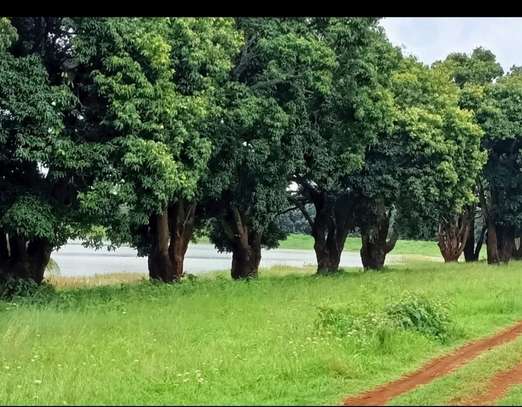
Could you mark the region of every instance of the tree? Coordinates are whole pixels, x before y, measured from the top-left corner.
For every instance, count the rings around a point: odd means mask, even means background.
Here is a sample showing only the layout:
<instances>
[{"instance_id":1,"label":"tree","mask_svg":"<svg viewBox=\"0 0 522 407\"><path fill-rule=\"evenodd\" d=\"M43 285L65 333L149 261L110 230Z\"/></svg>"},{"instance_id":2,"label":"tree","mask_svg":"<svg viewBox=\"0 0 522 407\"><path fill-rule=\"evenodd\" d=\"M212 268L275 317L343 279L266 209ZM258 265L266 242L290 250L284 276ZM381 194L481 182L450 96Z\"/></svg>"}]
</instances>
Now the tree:
<instances>
[{"instance_id":1,"label":"tree","mask_svg":"<svg viewBox=\"0 0 522 407\"><path fill-rule=\"evenodd\" d=\"M232 274L233 279L256 277L263 247L274 247L283 235L274 220L278 214L289 209L286 192L290 180L301 160L298 147L301 114L311 98L328 92L331 78L331 69L335 62L330 48L310 29L311 19L279 18L240 18L237 22L245 37L245 43L237 60L228 85L224 88L222 121L217 124L213 140L216 148L209 165L211 175L204 187L213 199L216 214L211 239L220 250L233 251Z\"/></svg>"},{"instance_id":2,"label":"tree","mask_svg":"<svg viewBox=\"0 0 522 407\"><path fill-rule=\"evenodd\" d=\"M72 103L71 95L67 88L59 84L52 84L42 56L33 49L23 53L20 43L27 43L27 38L20 36L9 19L2 17L0 21L0 278L29 279L41 284L52 249L59 247L75 232L74 223L78 221L70 173L78 168L71 158L70 139L64 131L64 113Z\"/></svg>"},{"instance_id":3,"label":"tree","mask_svg":"<svg viewBox=\"0 0 522 407\"><path fill-rule=\"evenodd\" d=\"M483 144L488 152L488 160L484 170L484 178L480 185L482 203L485 213L487 229L487 247L488 263L508 262L516 249L515 240L522 232L522 184L520 154L522 143L520 136L522 128L522 114L520 102L522 95L522 76L517 69L500 78L493 84L487 86L482 94L477 112L477 118L485 133Z\"/></svg>"},{"instance_id":4,"label":"tree","mask_svg":"<svg viewBox=\"0 0 522 407\"><path fill-rule=\"evenodd\" d=\"M483 162L483 155L480 151L480 129L473 121L472 115L458 107L458 89L450 80L450 75L442 69L430 69L411 58L405 58L392 76L391 89L394 99L394 118L391 133L380 133L379 142L368 147L363 168L348 177L356 205L357 220L361 229L362 243L361 256L364 268L377 269L383 267L386 254L393 248L398 236L397 222L410 223L416 222L426 225L441 223L446 226L439 229L439 245L446 261L457 259L463 246L454 246L454 233L467 233L465 226L457 231L446 225L452 224L452 217L473 199L474 180Z\"/></svg>"},{"instance_id":5,"label":"tree","mask_svg":"<svg viewBox=\"0 0 522 407\"><path fill-rule=\"evenodd\" d=\"M494 79L503 75L503 70L500 64L496 61L496 57L491 51L481 47L477 47L468 55L464 53L450 53L444 62L438 61L434 63L434 67L441 65L446 65L450 69L454 82L462 89L466 84L483 85L489 84Z\"/></svg>"},{"instance_id":6,"label":"tree","mask_svg":"<svg viewBox=\"0 0 522 407\"><path fill-rule=\"evenodd\" d=\"M442 62L435 62L434 67L444 67L449 70L455 83L461 88L459 103L459 107L472 111L476 115L482 102L485 88L504 73L493 52L480 47L473 50L472 54L455 53L451 54ZM460 246L464 245L464 254L466 261L477 261L481 250L487 228L487 223L484 219L486 209L484 195L482 188L481 173L478 178L475 190L476 200L462 211L464 212L454 219L452 229L463 231L469 228L469 233L457 233L453 240L456 245ZM490 233L488 237L493 238L495 233ZM462 240L466 235L467 239Z\"/></svg>"},{"instance_id":7,"label":"tree","mask_svg":"<svg viewBox=\"0 0 522 407\"><path fill-rule=\"evenodd\" d=\"M318 265L317 273L330 273L338 270L341 255L348 233L356 227L353 195L347 177L362 167L367 146L376 142L378 135L392 126L392 97L389 91L390 74L398 62L400 53L390 45L375 18L319 18L314 21L314 28L334 53L336 63L332 73L331 91L324 95L318 95L310 100L301 116L300 124L302 164L293 179L300 187L292 199L301 209L311 228ZM304 206L310 202L315 208L315 215L310 214Z\"/></svg>"},{"instance_id":8,"label":"tree","mask_svg":"<svg viewBox=\"0 0 522 407\"><path fill-rule=\"evenodd\" d=\"M138 248L138 254L148 256L150 278L168 282L179 280L183 274L183 260L194 226L195 203L199 181L205 170L211 149L211 142L206 136L206 120L213 117L215 96L219 83L227 78L233 56L237 51L242 40L231 19L213 18L82 18L75 21L75 47L78 57L77 84L82 90L84 104L95 113L88 120L93 132L111 147L108 159L110 169L100 172L91 190L81 196L85 212L106 226L108 236L116 244L127 242Z\"/></svg>"}]
</instances>

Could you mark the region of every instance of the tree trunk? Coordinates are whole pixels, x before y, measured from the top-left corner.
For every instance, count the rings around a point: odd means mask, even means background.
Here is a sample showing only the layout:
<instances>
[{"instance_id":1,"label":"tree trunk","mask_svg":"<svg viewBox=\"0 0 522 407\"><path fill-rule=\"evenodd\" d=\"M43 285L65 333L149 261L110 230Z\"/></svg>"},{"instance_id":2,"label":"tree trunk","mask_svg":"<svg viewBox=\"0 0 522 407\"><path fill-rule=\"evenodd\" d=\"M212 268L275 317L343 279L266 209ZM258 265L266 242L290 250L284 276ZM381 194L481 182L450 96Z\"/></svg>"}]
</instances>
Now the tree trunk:
<instances>
[{"instance_id":1,"label":"tree trunk","mask_svg":"<svg viewBox=\"0 0 522 407\"><path fill-rule=\"evenodd\" d=\"M258 275L258 270L261 258L261 246L256 238L255 241L245 246L238 243L234 248L233 253L231 272L231 277L236 280L241 279L256 278Z\"/></svg>"},{"instance_id":2,"label":"tree trunk","mask_svg":"<svg viewBox=\"0 0 522 407\"><path fill-rule=\"evenodd\" d=\"M149 224L151 233L151 249L148 258L149 275L151 279L166 282L173 282L176 278L173 265L169 255L169 242L170 238L168 216L167 210L165 210L159 214L153 214L150 218Z\"/></svg>"},{"instance_id":3,"label":"tree trunk","mask_svg":"<svg viewBox=\"0 0 522 407\"><path fill-rule=\"evenodd\" d=\"M458 216L453 220L441 222L439 225L438 238L438 245L445 262L457 262L465 247L470 230L470 225L468 215L465 213Z\"/></svg>"},{"instance_id":4,"label":"tree trunk","mask_svg":"<svg viewBox=\"0 0 522 407\"><path fill-rule=\"evenodd\" d=\"M468 236L465 243L464 250L464 256L466 262L472 262L478 260L478 256L475 256L475 205L469 210L469 229Z\"/></svg>"},{"instance_id":5,"label":"tree trunk","mask_svg":"<svg viewBox=\"0 0 522 407\"><path fill-rule=\"evenodd\" d=\"M398 236L393 230L390 235L390 220L391 212L388 214L383 206L378 206L376 216L368 217L366 222L361 223L361 232L362 246L360 252L362 264L365 269L372 269L376 270L381 269L384 265L386 256L394 247L398 238Z\"/></svg>"},{"instance_id":6,"label":"tree trunk","mask_svg":"<svg viewBox=\"0 0 522 407\"><path fill-rule=\"evenodd\" d=\"M488 264L495 264L499 263L499 258L498 247L496 226L492 218L488 215L487 224L487 260Z\"/></svg>"},{"instance_id":7,"label":"tree trunk","mask_svg":"<svg viewBox=\"0 0 522 407\"><path fill-rule=\"evenodd\" d=\"M25 279L32 280L38 284L42 283L45 270L49 262L52 248L46 239L37 238L29 240L15 236L9 236L4 232L0 230L0 278L6 278Z\"/></svg>"},{"instance_id":8,"label":"tree trunk","mask_svg":"<svg viewBox=\"0 0 522 407\"><path fill-rule=\"evenodd\" d=\"M518 237L514 239L514 246L513 251L512 258L516 260L522 260L522 240L520 236L518 236Z\"/></svg>"},{"instance_id":9,"label":"tree trunk","mask_svg":"<svg viewBox=\"0 0 522 407\"><path fill-rule=\"evenodd\" d=\"M511 259L514 247L514 241L515 237L514 228L506 225L497 226L498 234L498 252L499 260L502 262L508 263Z\"/></svg>"},{"instance_id":10,"label":"tree trunk","mask_svg":"<svg viewBox=\"0 0 522 407\"><path fill-rule=\"evenodd\" d=\"M183 200L179 200L174 205L170 207L168 212L169 218L170 239L169 252L169 257L173 267L174 279L178 281L184 276L184 259L194 228L196 204L187 202Z\"/></svg>"},{"instance_id":11,"label":"tree trunk","mask_svg":"<svg viewBox=\"0 0 522 407\"><path fill-rule=\"evenodd\" d=\"M314 240L314 249L317 261L317 274L328 274L338 272L341 257L348 233L354 227L353 220L353 201L351 196L347 193L332 195L327 194L329 193L316 191L311 196L316 212L315 218L312 220L310 216L306 211L303 206L299 206L301 210L309 222Z\"/></svg>"},{"instance_id":12,"label":"tree trunk","mask_svg":"<svg viewBox=\"0 0 522 407\"><path fill-rule=\"evenodd\" d=\"M231 277L236 280L254 278L258 277L258 270L261 258L261 250L262 230L251 230L248 220L248 214L244 211L236 207L232 207L230 211L231 216L223 224L228 235L232 242L232 249L233 255L231 269Z\"/></svg>"},{"instance_id":13,"label":"tree trunk","mask_svg":"<svg viewBox=\"0 0 522 407\"><path fill-rule=\"evenodd\" d=\"M314 240L314 249L317 261L317 274L328 274L337 272L339 268L340 260L347 234L346 228L339 227L339 222L336 221L332 203L319 207L323 210L316 214L316 219L312 233Z\"/></svg>"},{"instance_id":14,"label":"tree trunk","mask_svg":"<svg viewBox=\"0 0 522 407\"><path fill-rule=\"evenodd\" d=\"M339 264L341 261L341 257L346 239L346 236L338 241L331 233L326 239L319 237L315 238L314 246L315 254L317 261L317 274L327 274L339 271Z\"/></svg>"}]
</instances>

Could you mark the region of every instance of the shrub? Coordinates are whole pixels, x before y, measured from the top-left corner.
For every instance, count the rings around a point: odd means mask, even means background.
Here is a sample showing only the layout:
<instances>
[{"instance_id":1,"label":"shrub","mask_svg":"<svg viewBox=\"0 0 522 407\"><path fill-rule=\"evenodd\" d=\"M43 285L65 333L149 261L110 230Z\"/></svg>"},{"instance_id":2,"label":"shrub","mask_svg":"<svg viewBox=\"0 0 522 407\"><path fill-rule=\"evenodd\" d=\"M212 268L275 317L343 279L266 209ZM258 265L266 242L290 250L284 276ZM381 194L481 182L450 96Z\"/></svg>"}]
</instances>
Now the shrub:
<instances>
[{"instance_id":1,"label":"shrub","mask_svg":"<svg viewBox=\"0 0 522 407\"><path fill-rule=\"evenodd\" d=\"M352 336L360 338L365 337L376 336L380 341L381 337L388 336L391 327L393 328L387 319L385 314L377 312L357 312L345 306L335 307L319 307L319 316L316 322L316 328L323 333L329 333L339 337Z\"/></svg>"},{"instance_id":2,"label":"shrub","mask_svg":"<svg viewBox=\"0 0 522 407\"><path fill-rule=\"evenodd\" d=\"M315 324L316 329L325 334L330 334L340 337L352 336L363 341L373 338L381 345L385 344L397 330L413 330L432 338L443 341L447 340L450 330L450 321L446 305L436 299L430 300L421 295L405 293L397 302L387 306L384 310L372 312L364 311L357 312L352 308L345 305L337 306L327 306L319 307L319 314Z\"/></svg>"},{"instance_id":3,"label":"shrub","mask_svg":"<svg viewBox=\"0 0 522 407\"><path fill-rule=\"evenodd\" d=\"M443 341L447 339L449 333L450 323L447 306L443 303L436 299L429 299L419 294L405 293L396 303L389 306L385 309L386 314L390 321L402 329L415 330L425 335L433 337Z\"/></svg>"},{"instance_id":4,"label":"shrub","mask_svg":"<svg viewBox=\"0 0 522 407\"><path fill-rule=\"evenodd\" d=\"M31 297L39 295L46 295L48 291L53 291L53 287L44 282L45 283L39 285L31 279L24 279L14 278L10 276L0 278L0 299L8 300L12 300L19 297Z\"/></svg>"}]
</instances>

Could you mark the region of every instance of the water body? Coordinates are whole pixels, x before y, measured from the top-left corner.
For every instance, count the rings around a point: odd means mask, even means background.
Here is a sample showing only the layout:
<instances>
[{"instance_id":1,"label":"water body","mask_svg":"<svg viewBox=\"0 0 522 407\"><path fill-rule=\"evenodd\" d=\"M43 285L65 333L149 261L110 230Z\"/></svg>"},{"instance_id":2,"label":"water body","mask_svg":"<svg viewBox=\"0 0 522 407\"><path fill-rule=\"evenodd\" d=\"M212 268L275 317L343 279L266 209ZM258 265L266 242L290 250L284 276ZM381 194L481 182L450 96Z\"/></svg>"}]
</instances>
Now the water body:
<instances>
[{"instance_id":1,"label":"water body","mask_svg":"<svg viewBox=\"0 0 522 407\"><path fill-rule=\"evenodd\" d=\"M92 248L86 248L78 243L69 243L53 253L51 257L55 260L60 268L60 276L91 276L97 274L103 274L119 272L144 273L148 272L146 257L138 257L135 249L128 247L121 247L112 252L105 249L96 250ZM186 255L184 268L186 273L197 274L213 271L230 269L232 254L228 253L219 253L212 244L190 244ZM317 264L314 251L308 250L271 249L273 250L262 250L261 267L269 267L277 265L283 265L300 267ZM350 252L343 252L341 259L341 267L363 267L358 253Z\"/></svg>"}]
</instances>

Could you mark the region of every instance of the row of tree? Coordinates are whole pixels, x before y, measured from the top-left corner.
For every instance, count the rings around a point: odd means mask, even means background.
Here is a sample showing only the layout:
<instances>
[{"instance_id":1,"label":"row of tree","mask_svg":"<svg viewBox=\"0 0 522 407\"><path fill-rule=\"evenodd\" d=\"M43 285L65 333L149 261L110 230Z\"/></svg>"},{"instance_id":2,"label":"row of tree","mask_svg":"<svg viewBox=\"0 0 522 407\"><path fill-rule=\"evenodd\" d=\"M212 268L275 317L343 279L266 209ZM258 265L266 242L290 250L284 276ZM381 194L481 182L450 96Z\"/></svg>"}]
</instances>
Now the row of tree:
<instances>
[{"instance_id":1,"label":"row of tree","mask_svg":"<svg viewBox=\"0 0 522 407\"><path fill-rule=\"evenodd\" d=\"M506 261L520 252L522 194L519 155L522 118L522 76L516 67L506 76L492 53L479 48L470 55L454 54L429 68L390 44L376 18L108 18L16 17L0 18L0 275L41 281L52 250L77 237L94 246L130 244L148 259L150 277L169 283L183 277L183 261L189 242L197 233L206 232L218 249L233 252L232 278L256 277L263 247L275 247L284 236L278 216L298 209L309 224L320 273L336 272L347 235L357 229L362 237L361 257L365 268L380 268L401 233L426 236L436 232L445 261L457 260L464 250L466 260L476 260L486 235L489 262Z\"/></svg>"}]
</instances>

